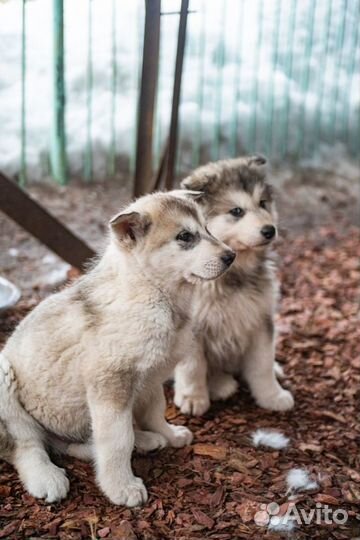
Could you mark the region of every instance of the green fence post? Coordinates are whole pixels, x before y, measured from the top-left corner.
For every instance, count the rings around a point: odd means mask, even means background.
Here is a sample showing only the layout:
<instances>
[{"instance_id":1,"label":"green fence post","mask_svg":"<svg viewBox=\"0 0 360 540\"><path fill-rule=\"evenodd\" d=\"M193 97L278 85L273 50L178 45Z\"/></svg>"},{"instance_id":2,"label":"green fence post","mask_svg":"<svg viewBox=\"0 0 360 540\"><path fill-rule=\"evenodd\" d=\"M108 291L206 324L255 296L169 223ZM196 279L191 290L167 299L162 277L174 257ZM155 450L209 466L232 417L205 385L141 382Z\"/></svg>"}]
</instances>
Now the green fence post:
<instances>
[{"instance_id":1,"label":"green fence post","mask_svg":"<svg viewBox=\"0 0 360 540\"><path fill-rule=\"evenodd\" d=\"M359 159L360 135L360 115L358 110L351 114L350 106L349 102L349 108L348 121L347 123L348 127L347 140L349 144L350 153L354 155L358 161ZM357 72L357 68L356 61L354 61L352 66L351 81L351 88L353 85L354 77L356 81L358 70ZM357 23L356 38L354 56L357 55L355 51L359 49L360 45L359 36L359 26ZM352 130L351 123L352 118L354 122L354 127Z\"/></svg>"},{"instance_id":2,"label":"green fence post","mask_svg":"<svg viewBox=\"0 0 360 540\"><path fill-rule=\"evenodd\" d=\"M257 149L257 125L258 93L258 77L260 57L262 42L263 16L263 0L258 0L258 29L257 42L255 50L255 72L253 92L254 108L254 112L252 120L250 127L249 140L249 151L254 153Z\"/></svg>"},{"instance_id":3,"label":"green fence post","mask_svg":"<svg viewBox=\"0 0 360 540\"><path fill-rule=\"evenodd\" d=\"M26 152L26 0L22 0L22 30L21 53L21 149L19 182L21 186L25 185L27 177Z\"/></svg>"},{"instance_id":4,"label":"green fence post","mask_svg":"<svg viewBox=\"0 0 360 540\"><path fill-rule=\"evenodd\" d=\"M136 81L136 94L135 99L136 105L139 101L141 84L142 66L142 60L144 36L144 5L139 1L137 11L137 16L136 42L137 52L136 71L135 75ZM133 132L130 158L129 163L129 170L131 177L134 177L136 165L137 141L137 132L136 127L138 124L139 116L139 109L137 105L135 108L134 123L135 126ZM159 72L158 78L160 75L160 70ZM159 81L157 85L159 87Z\"/></svg>"},{"instance_id":5,"label":"green fence post","mask_svg":"<svg viewBox=\"0 0 360 540\"><path fill-rule=\"evenodd\" d=\"M108 172L111 177L115 176L116 170L116 103L117 81L117 62L116 21L117 12L116 11L116 0L112 0L112 15L111 38L111 97L110 128L111 138L109 159Z\"/></svg>"},{"instance_id":6,"label":"green fence post","mask_svg":"<svg viewBox=\"0 0 360 540\"><path fill-rule=\"evenodd\" d=\"M354 115L357 120L357 136L352 136L351 122L352 116L350 105L350 98L349 94L344 92L345 104L344 103L343 123L342 130L344 133L344 140L351 153L355 153L358 157L360 142L360 115ZM355 11L354 18L354 28L352 34L353 39L352 40L353 47L351 49L354 53L350 56L349 67L350 84L349 87L352 88L354 79L357 75L357 63L356 50L360 47L359 34L358 13ZM356 132L356 125L355 130Z\"/></svg>"},{"instance_id":7,"label":"green fence post","mask_svg":"<svg viewBox=\"0 0 360 540\"><path fill-rule=\"evenodd\" d=\"M328 65L329 53L331 30L332 14L332 7L333 1L329 1L327 5L326 21L324 27L326 30L326 35L324 51L323 57L318 64L321 66L321 70L319 70L319 87L317 92L318 96L318 104L315 117L314 124L314 134L313 139L317 145L319 141L319 137L321 137L322 119L322 109L325 91L325 82L328 69Z\"/></svg>"},{"instance_id":8,"label":"green fence post","mask_svg":"<svg viewBox=\"0 0 360 540\"><path fill-rule=\"evenodd\" d=\"M289 123L290 101L290 80L293 75L293 53L295 46L295 30L297 14L297 0L292 0L291 12L290 19L290 25L288 35L288 39L289 49L287 71L286 98L285 113L283 116L283 134L284 136L282 141L281 157L287 156L289 149Z\"/></svg>"},{"instance_id":9,"label":"green fence post","mask_svg":"<svg viewBox=\"0 0 360 540\"><path fill-rule=\"evenodd\" d=\"M242 65L242 54L243 32L244 4L245 0L239 0L240 4L238 16L238 29L236 47L236 55L235 60L236 70L234 84L233 118L230 143L231 149L231 156L234 157L238 154L239 146L239 137L238 130L239 126L238 117L238 102L240 98L241 71Z\"/></svg>"},{"instance_id":10,"label":"green fence post","mask_svg":"<svg viewBox=\"0 0 360 540\"><path fill-rule=\"evenodd\" d=\"M331 118L330 123L332 136L330 141L332 142L336 139L337 115L339 88L341 81L341 71L343 63L344 55L344 42L346 31L346 23L347 5L347 1L345 1L342 7L342 18L341 25L338 37L337 49L338 53L338 60L337 64L338 74L335 84L335 88L333 94L333 104L331 108Z\"/></svg>"},{"instance_id":11,"label":"green fence post","mask_svg":"<svg viewBox=\"0 0 360 540\"><path fill-rule=\"evenodd\" d=\"M273 130L274 102L274 96L275 92L274 83L274 71L276 71L278 63L279 37L280 37L280 17L282 9L282 5L281 0L277 0L275 10L275 16L273 32L272 39L272 44L273 48L272 53L273 66L270 79L269 90L269 114L266 133L265 142L267 149L267 156L272 158Z\"/></svg>"},{"instance_id":12,"label":"green fence post","mask_svg":"<svg viewBox=\"0 0 360 540\"><path fill-rule=\"evenodd\" d=\"M197 83L197 98L198 108L197 123L195 129L196 135L193 142L192 153L192 166L195 167L199 165L201 158L202 130L202 123L204 95L204 75L205 77L204 69L205 61L206 39L206 8L203 0L200 9L202 19L201 22L201 29L199 35L199 77Z\"/></svg>"},{"instance_id":13,"label":"green fence post","mask_svg":"<svg viewBox=\"0 0 360 540\"><path fill-rule=\"evenodd\" d=\"M298 155L306 156L306 149L305 145L306 141L306 109L309 86L310 70L310 65L312 57L313 47L314 24L316 15L316 6L317 0L313 0L310 4L307 23L307 27L310 35L307 37L304 55L306 59L305 73L301 83L302 92L304 96L300 118L301 126L299 130L297 154Z\"/></svg>"},{"instance_id":14,"label":"green fence post","mask_svg":"<svg viewBox=\"0 0 360 540\"><path fill-rule=\"evenodd\" d=\"M64 0L53 0L53 29L54 33L53 50L53 64L54 68L53 85L53 106L54 110L53 117L53 126L51 156L51 168L54 179L61 184L65 184L67 180L66 147L65 112L65 89L64 66Z\"/></svg>"},{"instance_id":15,"label":"green fence post","mask_svg":"<svg viewBox=\"0 0 360 540\"><path fill-rule=\"evenodd\" d=\"M225 61L225 47L223 35L222 33L225 25L227 6L227 0L223 0L219 26L220 32L220 38L217 45L217 60L218 74L216 92L216 100L215 111L216 115L215 130L213 142L212 159L219 159L220 155L220 151L222 130L221 122L222 116L223 69Z\"/></svg>"},{"instance_id":16,"label":"green fence post","mask_svg":"<svg viewBox=\"0 0 360 540\"><path fill-rule=\"evenodd\" d=\"M157 171L158 170L161 162L162 154L167 143L164 144L164 138L163 134L161 113L162 97L161 92L163 80L164 56L164 45L163 40L160 40L159 47L158 77L154 113L155 120L153 149L153 165ZM166 24L166 15L163 13L160 20L160 35L164 34L164 27ZM140 52L140 58L141 56L141 50Z\"/></svg>"},{"instance_id":17,"label":"green fence post","mask_svg":"<svg viewBox=\"0 0 360 540\"><path fill-rule=\"evenodd\" d=\"M92 0L88 0L88 53L87 60L86 83L86 97L87 115L86 128L87 136L84 160L84 176L87 181L91 180L93 176L92 140L92 98L93 76L92 53Z\"/></svg>"}]
</instances>

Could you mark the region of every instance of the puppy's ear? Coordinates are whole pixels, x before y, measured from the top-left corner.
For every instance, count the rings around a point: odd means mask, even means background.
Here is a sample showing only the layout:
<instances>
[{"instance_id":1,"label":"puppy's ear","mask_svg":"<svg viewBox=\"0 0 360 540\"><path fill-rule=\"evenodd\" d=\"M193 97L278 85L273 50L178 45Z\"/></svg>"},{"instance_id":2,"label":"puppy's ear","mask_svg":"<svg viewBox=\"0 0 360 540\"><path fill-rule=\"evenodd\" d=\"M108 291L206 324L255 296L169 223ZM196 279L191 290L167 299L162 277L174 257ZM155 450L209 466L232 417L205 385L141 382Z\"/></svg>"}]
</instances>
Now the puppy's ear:
<instances>
[{"instance_id":1,"label":"puppy's ear","mask_svg":"<svg viewBox=\"0 0 360 540\"><path fill-rule=\"evenodd\" d=\"M181 189L183 190L173 190L172 193L176 196L196 201L197 200L201 199L204 194L203 192L199 191L190 190L186 189Z\"/></svg>"},{"instance_id":2,"label":"puppy's ear","mask_svg":"<svg viewBox=\"0 0 360 540\"><path fill-rule=\"evenodd\" d=\"M251 165L258 166L263 166L267 164L267 159L263 155L257 154L259 155L250 156L248 159L248 163L251 167Z\"/></svg>"},{"instance_id":3,"label":"puppy's ear","mask_svg":"<svg viewBox=\"0 0 360 540\"><path fill-rule=\"evenodd\" d=\"M150 216L136 212L132 212L128 213L121 213L113 217L110 221L109 225L113 233L119 242L124 246L131 247L136 244L136 242L146 235L150 227L151 223Z\"/></svg>"},{"instance_id":4,"label":"puppy's ear","mask_svg":"<svg viewBox=\"0 0 360 540\"><path fill-rule=\"evenodd\" d=\"M202 174L201 172L197 173L195 170L195 173L185 178L181 183L181 187L189 191L196 192L202 192L201 196L198 199L203 197L211 188L211 187L216 181L218 177L214 174Z\"/></svg>"},{"instance_id":5,"label":"puppy's ear","mask_svg":"<svg viewBox=\"0 0 360 540\"><path fill-rule=\"evenodd\" d=\"M183 193L185 197L195 201L199 200L204 196L204 192L202 191L187 190L183 190L182 193Z\"/></svg>"}]
</instances>

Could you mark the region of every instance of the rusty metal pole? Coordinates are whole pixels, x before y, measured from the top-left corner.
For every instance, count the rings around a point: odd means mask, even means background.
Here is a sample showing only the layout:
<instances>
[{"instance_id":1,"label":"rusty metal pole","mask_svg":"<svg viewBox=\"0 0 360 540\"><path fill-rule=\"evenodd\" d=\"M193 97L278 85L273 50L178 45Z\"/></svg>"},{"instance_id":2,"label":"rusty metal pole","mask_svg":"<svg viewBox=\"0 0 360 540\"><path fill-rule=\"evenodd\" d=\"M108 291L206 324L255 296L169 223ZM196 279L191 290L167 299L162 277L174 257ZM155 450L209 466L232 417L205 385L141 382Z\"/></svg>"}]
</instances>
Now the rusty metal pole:
<instances>
[{"instance_id":1,"label":"rusty metal pole","mask_svg":"<svg viewBox=\"0 0 360 540\"><path fill-rule=\"evenodd\" d=\"M178 133L178 122L182 75L186 36L187 19L188 15L189 0L182 0L181 5L177 47L173 93L170 127L168 153L166 170L165 185L166 189L172 189L174 181L175 172L176 156Z\"/></svg>"},{"instance_id":2,"label":"rusty metal pole","mask_svg":"<svg viewBox=\"0 0 360 540\"><path fill-rule=\"evenodd\" d=\"M138 109L136 156L134 187L134 196L138 197L150 191L152 182L152 157L153 135L153 125L158 74L159 60L160 26L161 0L146 0L146 6L142 72L140 94Z\"/></svg>"}]
</instances>

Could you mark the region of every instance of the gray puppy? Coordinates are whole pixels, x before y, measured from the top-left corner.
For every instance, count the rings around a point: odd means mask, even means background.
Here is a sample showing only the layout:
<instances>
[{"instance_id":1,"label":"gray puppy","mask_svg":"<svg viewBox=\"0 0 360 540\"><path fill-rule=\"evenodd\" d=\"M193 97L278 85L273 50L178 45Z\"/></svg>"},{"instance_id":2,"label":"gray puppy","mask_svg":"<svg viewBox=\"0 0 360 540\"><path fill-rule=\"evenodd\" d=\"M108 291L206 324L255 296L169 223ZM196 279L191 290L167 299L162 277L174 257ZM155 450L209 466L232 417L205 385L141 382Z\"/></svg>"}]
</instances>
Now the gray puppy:
<instances>
[{"instance_id":1,"label":"gray puppy","mask_svg":"<svg viewBox=\"0 0 360 540\"><path fill-rule=\"evenodd\" d=\"M280 411L290 409L294 403L291 393L281 387L275 375L281 375L281 369L275 361L275 345L274 316L279 288L269 250L277 232L277 214L273 200L271 186L266 182L265 159L259 155L211 163L196 170L182 182L182 187L204 192L198 201L205 215L209 231L223 241L238 254L229 272L214 282L198 284L193 301L193 326L197 338L191 355L183 359L177 366L175 373L175 403L186 414L201 415L210 407L210 400L226 399L237 391L237 383L233 375L241 373L247 382L256 401L262 408Z\"/></svg>"}]
</instances>

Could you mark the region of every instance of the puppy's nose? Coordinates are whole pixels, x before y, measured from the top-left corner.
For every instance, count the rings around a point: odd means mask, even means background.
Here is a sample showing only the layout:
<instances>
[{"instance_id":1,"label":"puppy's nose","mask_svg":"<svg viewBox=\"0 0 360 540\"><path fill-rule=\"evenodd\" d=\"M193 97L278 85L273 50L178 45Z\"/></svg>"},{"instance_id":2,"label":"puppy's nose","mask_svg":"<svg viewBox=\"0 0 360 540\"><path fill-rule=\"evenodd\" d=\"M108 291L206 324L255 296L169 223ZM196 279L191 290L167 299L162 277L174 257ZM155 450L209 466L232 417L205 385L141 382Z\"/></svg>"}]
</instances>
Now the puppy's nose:
<instances>
[{"instance_id":1,"label":"puppy's nose","mask_svg":"<svg viewBox=\"0 0 360 540\"><path fill-rule=\"evenodd\" d=\"M231 265L234 260L236 255L234 252L230 251L226 251L221 257L222 262L228 267Z\"/></svg>"},{"instance_id":2,"label":"puppy's nose","mask_svg":"<svg viewBox=\"0 0 360 540\"><path fill-rule=\"evenodd\" d=\"M262 227L261 232L265 239L269 240L273 238L276 232L276 230L274 226L270 225L266 225Z\"/></svg>"}]
</instances>

